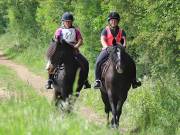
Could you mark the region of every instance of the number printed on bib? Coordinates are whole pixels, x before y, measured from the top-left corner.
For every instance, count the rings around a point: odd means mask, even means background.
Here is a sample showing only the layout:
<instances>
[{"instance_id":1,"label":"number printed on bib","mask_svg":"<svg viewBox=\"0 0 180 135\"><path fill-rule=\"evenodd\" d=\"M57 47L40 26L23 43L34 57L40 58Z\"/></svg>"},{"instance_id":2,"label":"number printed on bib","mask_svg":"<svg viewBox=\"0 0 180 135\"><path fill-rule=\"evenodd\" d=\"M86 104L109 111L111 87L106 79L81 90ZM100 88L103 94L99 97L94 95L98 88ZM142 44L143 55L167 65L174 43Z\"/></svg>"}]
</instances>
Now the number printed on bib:
<instances>
[{"instance_id":1,"label":"number printed on bib","mask_svg":"<svg viewBox=\"0 0 180 135\"><path fill-rule=\"evenodd\" d=\"M76 32L74 28L69 28L71 29L62 29L62 37L65 41L69 43L73 43L76 42Z\"/></svg>"}]
</instances>

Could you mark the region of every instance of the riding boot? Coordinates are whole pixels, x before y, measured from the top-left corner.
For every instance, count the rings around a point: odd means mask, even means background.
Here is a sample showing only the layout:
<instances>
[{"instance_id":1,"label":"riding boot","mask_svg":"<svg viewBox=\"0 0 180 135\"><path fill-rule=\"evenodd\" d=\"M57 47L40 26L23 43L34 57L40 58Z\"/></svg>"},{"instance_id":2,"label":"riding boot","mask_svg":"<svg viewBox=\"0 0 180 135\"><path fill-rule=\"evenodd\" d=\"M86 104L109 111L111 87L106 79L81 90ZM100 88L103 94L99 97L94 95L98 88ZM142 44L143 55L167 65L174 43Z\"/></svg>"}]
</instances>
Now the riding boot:
<instances>
[{"instance_id":1,"label":"riding boot","mask_svg":"<svg viewBox=\"0 0 180 135\"><path fill-rule=\"evenodd\" d=\"M141 86L141 82L136 79L133 79L132 82L132 88L134 89Z\"/></svg>"},{"instance_id":2,"label":"riding boot","mask_svg":"<svg viewBox=\"0 0 180 135\"><path fill-rule=\"evenodd\" d=\"M100 89L102 85L101 80L96 80L94 85L94 89Z\"/></svg>"},{"instance_id":3,"label":"riding boot","mask_svg":"<svg viewBox=\"0 0 180 135\"><path fill-rule=\"evenodd\" d=\"M102 87L102 83L100 79L99 79L101 75L101 67L100 69L97 65L96 67L95 76L96 79L94 85L94 89L100 89Z\"/></svg>"},{"instance_id":4,"label":"riding boot","mask_svg":"<svg viewBox=\"0 0 180 135\"><path fill-rule=\"evenodd\" d=\"M95 80L96 78L94 85L94 89L100 89L102 85L101 80L99 79L101 75L101 61L100 63L96 63L95 72Z\"/></svg>"},{"instance_id":5,"label":"riding boot","mask_svg":"<svg viewBox=\"0 0 180 135\"><path fill-rule=\"evenodd\" d=\"M136 79L136 66L134 61L132 60L133 61L132 66L133 67L132 70L132 88L134 89L141 86L141 82Z\"/></svg>"},{"instance_id":6,"label":"riding boot","mask_svg":"<svg viewBox=\"0 0 180 135\"><path fill-rule=\"evenodd\" d=\"M49 74L48 76L48 80L45 86L46 89L52 89L51 85L53 82L53 74Z\"/></svg>"},{"instance_id":7,"label":"riding boot","mask_svg":"<svg viewBox=\"0 0 180 135\"><path fill-rule=\"evenodd\" d=\"M84 89L91 88L91 85L87 79L84 83Z\"/></svg>"}]
</instances>

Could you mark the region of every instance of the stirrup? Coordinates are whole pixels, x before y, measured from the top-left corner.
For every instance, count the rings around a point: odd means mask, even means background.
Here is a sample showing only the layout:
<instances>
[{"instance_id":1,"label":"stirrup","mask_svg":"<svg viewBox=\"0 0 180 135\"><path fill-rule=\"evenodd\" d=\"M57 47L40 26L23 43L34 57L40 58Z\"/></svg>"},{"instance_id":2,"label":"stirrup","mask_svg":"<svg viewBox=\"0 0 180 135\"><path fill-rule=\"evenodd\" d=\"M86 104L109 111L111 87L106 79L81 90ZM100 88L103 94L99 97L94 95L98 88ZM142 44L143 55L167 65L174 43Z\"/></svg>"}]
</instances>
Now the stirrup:
<instances>
[{"instance_id":1,"label":"stirrup","mask_svg":"<svg viewBox=\"0 0 180 135\"><path fill-rule=\"evenodd\" d=\"M132 82L132 88L134 89L141 86L141 82L139 81L134 81L136 82Z\"/></svg>"},{"instance_id":2,"label":"stirrup","mask_svg":"<svg viewBox=\"0 0 180 135\"><path fill-rule=\"evenodd\" d=\"M47 82L47 84L45 86L46 89L52 89L51 85L53 82L53 80L49 79Z\"/></svg>"}]
</instances>

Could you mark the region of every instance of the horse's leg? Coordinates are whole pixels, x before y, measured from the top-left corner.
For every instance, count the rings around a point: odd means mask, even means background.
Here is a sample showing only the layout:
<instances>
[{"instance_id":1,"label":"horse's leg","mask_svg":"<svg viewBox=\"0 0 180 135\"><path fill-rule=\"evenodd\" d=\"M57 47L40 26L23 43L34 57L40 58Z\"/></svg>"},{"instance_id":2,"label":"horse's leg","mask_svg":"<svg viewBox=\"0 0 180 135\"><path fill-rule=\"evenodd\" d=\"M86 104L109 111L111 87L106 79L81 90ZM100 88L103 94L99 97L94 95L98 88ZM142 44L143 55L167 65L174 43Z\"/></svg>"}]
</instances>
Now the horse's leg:
<instances>
[{"instance_id":1,"label":"horse's leg","mask_svg":"<svg viewBox=\"0 0 180 135\"><path fill-rule=\"evenodd\" d=\"M112 115L113 115L111 123L113 127L116 127L117 125L117 116L116 118L117 114L116 116L116 110L115 106L113 102L112 94L110 89L107 90L107 91L110 105L112 110Z\"/></svg>"},{"instance_id":2,"label":"horse's leg","mask_svg":"<svg viewBox=\"0 0 180 135\"><path fill-rule=\"evenodd\" d=\"M127 97L127 94L124 98L123 96L123 99L120 100L119 98L117 105L117 110L116 108L117 112L117 123L119 127L119 121L122 111L122 107Z\"/></svg>"},{"instance_id":3,"label":"horse's leg","mask_svg":"<svg viewBox=\"0 0 180 135\"><path fill-rule=\"evenodd\" d=\"M110 123L109 118L109 112L105 113L107 114L107 125L108 127Z\"/></svg>"},{"instance_id":4,"label":"horse's leg","mask_svg":"<svg viewBox=\"0 0 180 135\"><path fill-rule=\"evenodd\" d=\"M102 92L104 90L101 90L101 97L103 101L105 108L105 110L104 110L107 115L107 124L108 126L110 122L109 121L109 113L111 109L109 108L111 108L109 103L108 96L106 93Z\"/></svg>"},{"instance_id":5,"label":"horse's leg","mask_svg":"<svg viewBox=\"0 0 180 135\"><path fill-rule=\"evenodd\" d=\"M54 96L53 97L55 104L56 108L57 107L60 99L60 92L58 92L55 88L54 92Z\"/></svg>"},{"instance_id":6,"label":"horse's leg","mask_svg":"<svg viewBox=\"0 0 180 135\"><path fill-rule=\"evenodd\" d=\"M119 122L120 116L122 112L122 109L123 103L120 99L117 104L117 126L119 126Z\"/></svg>"}]
</instances>

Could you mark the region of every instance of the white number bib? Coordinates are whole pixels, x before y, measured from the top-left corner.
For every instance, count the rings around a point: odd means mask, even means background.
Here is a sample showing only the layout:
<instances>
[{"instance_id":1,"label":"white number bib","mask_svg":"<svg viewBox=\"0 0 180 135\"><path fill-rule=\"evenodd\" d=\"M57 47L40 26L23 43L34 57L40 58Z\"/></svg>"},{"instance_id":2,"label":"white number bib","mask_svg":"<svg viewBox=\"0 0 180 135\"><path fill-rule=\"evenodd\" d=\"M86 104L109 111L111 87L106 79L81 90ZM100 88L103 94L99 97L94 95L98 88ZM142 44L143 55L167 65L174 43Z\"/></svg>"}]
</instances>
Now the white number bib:
<instances>
[{"instance_id":1,"label":"white number bib","mask_svg":"<svg viewBox=\"0 0 180 135\"><path fill-rule=\"evenodd\" d=\"M62 39L63 39L68 43L75 43L76 41L76 32L74 28L70 28L68 29L62 29Z\"/></svg>"}]
</instances>

